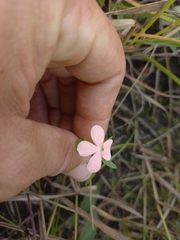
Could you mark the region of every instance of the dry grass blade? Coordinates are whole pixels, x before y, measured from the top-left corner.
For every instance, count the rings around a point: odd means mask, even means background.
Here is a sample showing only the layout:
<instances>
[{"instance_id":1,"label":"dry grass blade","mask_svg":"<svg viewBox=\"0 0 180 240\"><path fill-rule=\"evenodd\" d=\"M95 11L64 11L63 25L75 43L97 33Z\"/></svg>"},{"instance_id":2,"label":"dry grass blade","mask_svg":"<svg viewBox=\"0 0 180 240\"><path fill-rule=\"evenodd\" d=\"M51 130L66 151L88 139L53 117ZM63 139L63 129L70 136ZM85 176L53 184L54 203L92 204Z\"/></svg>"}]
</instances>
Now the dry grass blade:
<instances>
[{"instance_id":1,"label":"dry grass blade","mask_svg":"<svg viewBox=\"0 0 180 240\"><path fill-rule=\"evenodd\" d=\"M145 228L147 232L148 231L152 231L156 233L159 233L161 236L165 236L166 238L166 233L164 232L165 231L159 230L155 227L148 225L143 226L145 225L142 223L137 222L139 221L126 221L125 223L128 225L133 226L140 229L144 229Z\"/></svg>"},{"instance_id":2,"label":"dry grass blade","mask_svg":"<svg viewBox=\"0 0 180 240\"><path fill-rule=\"evenodd\" d=\"M143 33L132 33L131 36L140 37L146 38L146 40L144 40L144 42L149 39L149 40L153 40L156 39L164 41L168 41L180 44L180 40L173 38L172 38L165 36L159 36L151 34ZM125 34L121 34L122 38L123 37L127 36ZM179 29L178 30L179 32Z\"/></svg>"},{"instance_id":3,"label":"dry grass blade","mask_svg":"<svg viewBox=\"0 0 180 240\"><path fill-rule=\"evenodd\" d=\"M180 192L179 192L170 184L163 178L156 173L155 176L156 181L157 181L163 186L167 189L170 191L168 192L170 192L179 199L180 199Z\"/></svg>"},{"instance_id":4,"label":"dry grass blade","mask_svg":"<svg viewBox=\"0 0 180 240\"><path fill-rule=\"evenodd\" d=\"M122 220L120 219L115 217L103 210L98 207L94 206L96 205L91 205L91 206L94 211L95 209L97 213L101 216L109 221L117 221L118 222Z\"/></svg>"},{"instance_id":5,"label":"dry grass blade","mask_svg":"<svg viewBox=\"0 0 180 240\"><path fill-rule=\"evenodd\" d=\"M157 101L151 97L147 95L142 92L141 92L143 96L148 102L161 109L165 112L168 117L168 112L166 108L161 104Z\"/></svg>"},{"instance_id":6,"label":"dry grass blade","mask_svg":"<svg viewBox=\"0 0 180 240\"><path fill-rule=\"evenodd\" d=\"M180 123L177 124L177 125L171 128L166 132L154 139L142 145L149 145L154 144L159 141L163 138L165 137L170 133L178 129L179 127L180 129Z\"/></svg>"},{"instance_id":7,"label":"dry grass blade","mask_svg":"<svg viewBox=\"0 0 180 240\"><path fill-rule=\"evenodd\" d=\"M151 178L152 188L153 186L154 197L156 204L157 209L162 222L165 230L166 234L168 240L171 240L171 237L166 223L163 215L162 210L159 205L158 203L159 197L159 196L155 180L155 174L152 167L151 166L149 162L146 157L146 154L144 154L145 158L145 163Z\"/></svg>"},{"instance_id":8,"label":"dry grass blade","mask_svg":"<svg viewBox=\"0 0 180 240\"><path fill-rule=\"evenodd\" d=\"M175 98L180 99L180 96L174 95L170 95L157 90L146 84L140 81L127 73L126 74L125 76L131 80L132 81L148 90L153 92L157 94L158 95L168 98Z\"/></svg>"},{"instance_id":9,"label":"dry grass blade","mask_svg":"<svg viewBox=\"0 0 180 240\"><path fill-rule=\"evenodd\" d=\"M59 194L45 195L44 193L43 198L48 200L49 199L58 199L62 197L73 196L76 194L74 191L70 191L68 192L63 194ZM26 201L26 196L24 195L19 195L15 196L12 199L11 197L11 201ZM29 194L29 197L31 201L38 201L42 200L38 197L38 195L36 196L32 194Z\"/></svg>"},{"instance_id":10,"label":"dry grass blade","mask_svg":"<svg viewBox=\"0 0 180 240\"><path fill-rule=\"evenodd\" d=\"M160 1L158 2L146 4L142 6L134 7L123 10L119 10L105 13L108 15L117 15L121 14L122 15L131 14L148 13L153 12L157 12L164 6L167 1Z\"/></svg>"},{"instance_id":11,"label":"dry grass blade","mask_svg":"<svg viewBox=\"0 0 180 240\"><path fill-rule=\"evenodd\" d=\"M97 207L94 205L92 205L92 207L95 211L96 210L97 213L101 216L110 221L114 221L121 222L126 218L124 218L123 219L115 217L111 214L110 214L103 210L98 207ZM135 217L127 217L126 219L130 219L131 218L131 219Z\"/></svg>"},{"instance_id":12,"label":"dry grass blade","mask_svg":"<svg viewBox=\"0 0 180 240\"><path fill-rule=\"evenodd\" d=\"M159 204L164 207L178 213L179 215L180 213L180 208L173 206L170 205L161 201L158 201Z\"/></svg>"},{"instance_id":13,"label":"dry grass blade","mask_svg":"<svg viewBox=\"0 0 180 240\"><path fill-rule=\"evenodd\" d=\"M157 160L158 161L167 162L167 157L163 155L158 154L155 152L147 148L143 147L139 148L142 149L140 150L144 152L144 153L152 158Z\"/></svg>"},{"instance_id":14,"label":"dry grass blade","mask_svg":"<svg viewBox=\"0 0 180 240\"><path fill-rule=\"evenodd\" d=\"M171 211L171 209L169 208L165 208L164 215L163 213L163 218L166 219L170 213ZM176 201L176 197L174 197L171 203L171 207L172 206L174 205ZM163 223L162 220L161 220L157 226L158 230L160 228Z\"/></svg>"},{"instance_id":15,"label":"dry grass blade","mask_svg":"<svg viewBox=\"0 0 180 240\"><path fill-rule=\"evenodd\" d=\"M111 22L117 31L118 30L127 29L133 27L137 26L136 25L136 21L132 19L125 19L127 20L121 19L117 19L119 20L111 20Z\"/></svg>"},{"instance_id":16,"label":"dry grass blade","mask_svg":"<svg viewBox=\"0 0 180 240\"><path fill-rule=\"evenodd\" d=\"M118 207L119 207L124 210L136 216L136 217L143 218L143 216L137 211L123 202L124 201L119 200L115 200L111 198L106 197L96 194L92 194L92 196L91 194L92 198L96 198L104 200ZM80 195L89 196L89 194L82 194L79 192Z\"/></svg>"}]
</instances>

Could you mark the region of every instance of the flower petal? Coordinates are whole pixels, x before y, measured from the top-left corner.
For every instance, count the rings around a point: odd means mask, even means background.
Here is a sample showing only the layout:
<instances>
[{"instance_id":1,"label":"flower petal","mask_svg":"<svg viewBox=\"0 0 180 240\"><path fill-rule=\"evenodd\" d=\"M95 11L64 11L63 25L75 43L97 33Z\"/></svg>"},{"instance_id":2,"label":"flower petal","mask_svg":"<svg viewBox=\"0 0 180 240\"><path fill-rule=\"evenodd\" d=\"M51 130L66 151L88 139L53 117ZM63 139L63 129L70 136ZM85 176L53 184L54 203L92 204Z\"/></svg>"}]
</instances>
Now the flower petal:
<instances>
[{"instance_id":1,"label":"flower petal","mask_svg":"<svg viewBox=\"0 0 180 240\"><path fill-rule=\"evenodd\" d=\"M100 148L93 144L87 141L82 141L78 144L77 149L77 150L80 156L84 157L89 156L101 150L100 149Z\"/></svg>"},{"instance_id":2,"label":"flower petal","mask_svg":"<svg viewBox=\"0 0 180 240\"><path fill-rule=\"evenodd\" d=\"M96 152L90 159L87 165L87 168L90 173L94 173L100 170L102 162L102 158L100 150L99 152Z\"/></svg>"},{"instance_id":3,"label":"flower petal","mask_svg":"<svg viewBox=\"0 0 180 240\"><path fill-rule=\"evenodd\" d=\"M104 138L105 136L104 131L102 127L98 125L96 125L92 127L91 130L91 137L94 142L98 147L102 147L103 141L104 143Z\"/></svg>"},{"instance_id":4,"label":"flower petal","mask_svg":"<svg viewBox=\"0 0 180 240\"><path fill-rule=\"evenodd\" d=\"M103 147L102 156L105 160L109 161L111 158L111 146L113 142L113 141L114 140L110 139L108 140L103 143Z\"/></svg>"}]
</instances>

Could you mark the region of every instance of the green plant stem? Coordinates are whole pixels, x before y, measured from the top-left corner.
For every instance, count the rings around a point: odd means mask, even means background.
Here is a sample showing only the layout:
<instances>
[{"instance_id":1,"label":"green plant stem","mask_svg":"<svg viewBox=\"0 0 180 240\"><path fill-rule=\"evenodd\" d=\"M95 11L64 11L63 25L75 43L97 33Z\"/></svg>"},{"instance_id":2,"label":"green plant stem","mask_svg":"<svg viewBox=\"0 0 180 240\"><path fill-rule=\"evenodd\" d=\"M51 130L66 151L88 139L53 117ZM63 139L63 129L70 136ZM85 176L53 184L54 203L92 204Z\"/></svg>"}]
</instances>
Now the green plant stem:
<instances>
[{"instance_id":1,"label":"green plant stem","mask_svg":"<svg viewBox=\"0 0 180 240\"><path fill-rule=\"evenodd\" d=\"M125 144L124 143L121 149L120 147L120 150L115 153L112 157L111 159L112 161L115 157L116 159L116 155L117 156L126 148L133 138L134 136L134 130L130 137Z\"/></svg>"},{"instance_id":2,"label":"green plant stem","mask_svg":"<svg viewBox=\"0 0 180 240\"><path fill-rule=\"evenodd\" d=\"M75 216L75 223L74 221L75 225L74 227L75 229L75 233L74 240L77 240L78 230L78 212L77 214L78 208L78 194L76 194L75 197L75 211L76 209Z\"/></svg>"},{"instance_id":3,"label":"green plant stem","mask_svg":"<svg viewBox=\"0 0 180 240\"><path fill-rule=\"evenodd\" d=\"M167 70L169 69L167 69L155 60L147 56L143 56L143 57L154 65L161 71L169 77L180 86L180 79L175 75L169 71Z\"/></svg>"}]
</instances>

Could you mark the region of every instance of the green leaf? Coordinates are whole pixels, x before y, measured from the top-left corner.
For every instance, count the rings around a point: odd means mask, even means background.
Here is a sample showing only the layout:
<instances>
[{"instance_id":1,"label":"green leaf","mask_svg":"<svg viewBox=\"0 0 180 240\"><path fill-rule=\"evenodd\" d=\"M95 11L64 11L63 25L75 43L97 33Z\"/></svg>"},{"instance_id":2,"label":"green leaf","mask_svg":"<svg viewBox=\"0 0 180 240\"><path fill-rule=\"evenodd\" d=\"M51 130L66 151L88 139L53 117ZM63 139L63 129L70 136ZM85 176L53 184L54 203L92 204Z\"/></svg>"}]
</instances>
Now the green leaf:
<instances>
[{"instance_id":1,"label":"green leaf","mask_svg":"<svg viewBox=\"0 0 180 240\"><path fill-rule=\"evenodd\" d=\"M82 229L79 237L78 240L83 240L87 239L85 240L90 240L94 239L97 232L97 227L95 226L93 227L91 222L87 221L86 221Z\"/></svg>"},{"instance_id":2,"label":"green leaf","mask_svg":"<svg viewBox=\"0 0 180 240\"><path fill-rule=\"evenodd\" d=\"M104 6L105 2L105 0L98 0L98 2L101 8Z\"/></svg>"},{"instance_id":3,"label":"green leaf","mask_svg":"<svg viewBox=\"0 0 180 240\"><path fill-rule=\"evenodd\" d=\"M110 160L111 161L105 161L107 160L103 159L103 163L107 166L111 168L116 169L117 168L115 164Z\"/></svg>"},{"instance_id":4,"label":"green leaf","mask_svg":"<svg viewBox=\"0 0 180 240\"><path fill-rule=\"evenodd\" d=\"M81 139L77 139L76 144L76 150L78 145L81 141L84 141Z\"/></svg>"},{"instance_id":5,"label":"green leaf","mask_svg":"<svg viewBox=\"0 0 180 240\"><path fill-rule=\"evenodd\" d=\"M145 109L147 110L145 110L138 115L138 117L144 118L149 114L149 110Z\"/></svg>"},{"instance_id":6,"label":"green leaf","mask_svg":"<svg viewBox=\"0 0 180 240\"><path fill-rule=\"evenodd\" d=\"M94 225L92 225L92 222L88 221L86 221L83 227L82 226L81 232L78 238L78 240L90 240L95 239L95 236L97 232L97 227ZM93 217L96 219L98 219L98 216L96 212L93 212ZM97 200L96 198L95 203ZM89 202L89 199L88 200Z\"/></svg>"},{"instance_id":7,"label":"green leaf","mask_svg":"<svg viewBox=\"0 0 180 240\"><path fill-rule=\"evenodd\" d=\"M107 139L108 140L113 139L113 136L112 136Z\"/></svg>"}]
</instances>

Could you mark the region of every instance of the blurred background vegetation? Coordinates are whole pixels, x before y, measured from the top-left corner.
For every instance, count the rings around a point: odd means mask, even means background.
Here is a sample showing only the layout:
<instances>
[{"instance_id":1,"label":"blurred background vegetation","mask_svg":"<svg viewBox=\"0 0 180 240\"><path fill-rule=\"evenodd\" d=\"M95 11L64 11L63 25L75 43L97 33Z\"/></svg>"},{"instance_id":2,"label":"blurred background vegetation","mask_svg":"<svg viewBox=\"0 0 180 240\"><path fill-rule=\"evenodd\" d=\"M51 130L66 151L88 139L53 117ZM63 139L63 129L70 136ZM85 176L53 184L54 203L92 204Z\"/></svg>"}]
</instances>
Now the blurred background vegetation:
<instances>
[{"instance_id":1,"label":"blurred background vegetation","mask_svg":"<svg viewBox=\"0 0 180 240\"><path fill-rule=\"evenodd\" d=\"M146 0L138 1L128 0L124 1L118 0L97 0L100 6L117 30L122 41L126 57L127 69L125 78L120 92L113 109L107 137L113 136L114 142L112 150L112 158L117 167L115 170L105 167L99 172L84 183L78 183L63 175L52 178L45 178L38 181L22 194L15 197L10 201L0 204L0 239L49 239L108 240L112 239L121 240L136 239L141 240L176 240L180 239L180 145L180 38L180 1L171 0L167 1L150 1Z\"/></svg>"}]
</instances>

